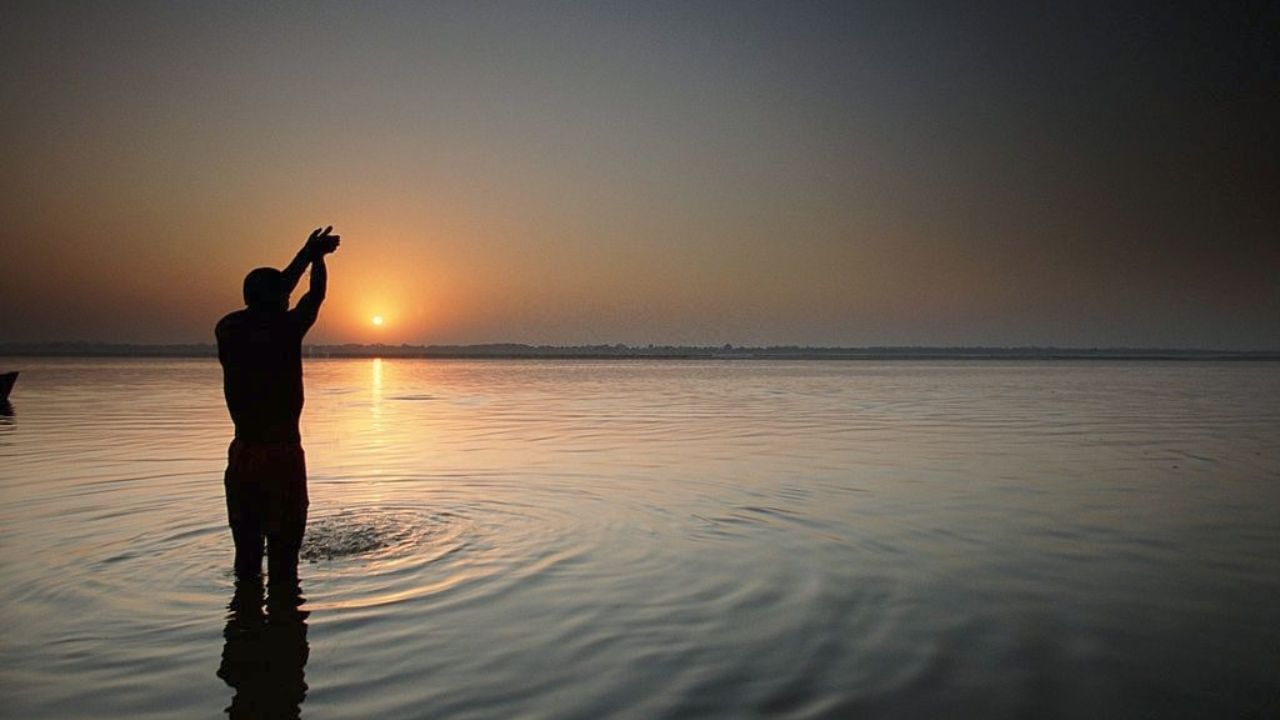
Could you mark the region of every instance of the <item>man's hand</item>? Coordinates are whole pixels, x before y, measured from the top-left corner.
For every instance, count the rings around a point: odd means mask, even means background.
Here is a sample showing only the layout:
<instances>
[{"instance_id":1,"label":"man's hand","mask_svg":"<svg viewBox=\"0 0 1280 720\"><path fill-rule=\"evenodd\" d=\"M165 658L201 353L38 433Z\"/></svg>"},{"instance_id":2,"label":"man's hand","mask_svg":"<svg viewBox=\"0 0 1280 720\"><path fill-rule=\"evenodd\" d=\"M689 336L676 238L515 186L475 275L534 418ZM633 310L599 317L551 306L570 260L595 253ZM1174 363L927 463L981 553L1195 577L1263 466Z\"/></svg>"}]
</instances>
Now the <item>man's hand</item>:
<instances>
[{"instance_id":1,"label":"man's hand","mask_svg":"<svg viewBox=\"0 0 1280 720\"><path fill-rule=\"evenodd\" d=\"M335 252L340 243L340 236L331 234L332 225L322 229L318 228L310 234L304 249L312 258L318 258L324 255Z\"/></svg>"}]
</instances>

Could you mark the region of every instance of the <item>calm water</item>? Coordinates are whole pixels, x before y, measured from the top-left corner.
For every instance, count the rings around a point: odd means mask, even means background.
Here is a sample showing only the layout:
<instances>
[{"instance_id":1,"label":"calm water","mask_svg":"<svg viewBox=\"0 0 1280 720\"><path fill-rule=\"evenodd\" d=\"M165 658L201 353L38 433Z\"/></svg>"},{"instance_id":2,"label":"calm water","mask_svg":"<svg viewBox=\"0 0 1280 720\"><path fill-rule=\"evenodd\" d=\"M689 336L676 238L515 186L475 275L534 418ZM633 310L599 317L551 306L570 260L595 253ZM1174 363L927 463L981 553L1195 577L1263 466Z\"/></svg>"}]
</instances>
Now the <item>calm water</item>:
<instances>
[{"instance_id":1,"label":"calm water","mask_svg":"<svg viewBox=\"0 0 1280 720\"><path fill-rule=\"evenodd\" d=\"M711 718L1240 716L1280 714L1280 365L1268 363L750 362L316 360L309 362L303 432L311 478L312 523L302 571L303 612L255 624L227 614L234 593L220 479L231 430L213 360L12 360L0 366L22 369L10 417L0 417L0 713L17 718L213 718L256 699L251 683L265 672L268 694L309 718Z\"/></svg>"}]
</instances>

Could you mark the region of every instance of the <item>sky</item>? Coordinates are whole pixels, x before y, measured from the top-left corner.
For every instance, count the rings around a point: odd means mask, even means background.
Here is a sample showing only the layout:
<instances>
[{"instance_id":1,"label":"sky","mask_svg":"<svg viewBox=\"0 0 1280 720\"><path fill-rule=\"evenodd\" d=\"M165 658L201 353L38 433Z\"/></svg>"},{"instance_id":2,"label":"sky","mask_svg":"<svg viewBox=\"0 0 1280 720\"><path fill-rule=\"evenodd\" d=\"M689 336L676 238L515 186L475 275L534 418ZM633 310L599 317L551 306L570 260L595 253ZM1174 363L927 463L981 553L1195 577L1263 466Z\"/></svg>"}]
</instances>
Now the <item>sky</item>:
<instances>
[{"instance_id":1,"label":"sky","mask_svg":"<svg viewBox=\"0 0 1280 720\"><path fill-rule=\"evenodd\" d=\"M254 266L286 264L314 227L332 224L344 243L329 263L331 291L309 342L794 345L1028 345L1280 349L1280 5L1272 3L1011 2L1007 3L743 2L4 3L0 8L0 343L66 340L148 343L211 342L216 319L242 306L241 281Z\"/></svg>"}]
</instances>

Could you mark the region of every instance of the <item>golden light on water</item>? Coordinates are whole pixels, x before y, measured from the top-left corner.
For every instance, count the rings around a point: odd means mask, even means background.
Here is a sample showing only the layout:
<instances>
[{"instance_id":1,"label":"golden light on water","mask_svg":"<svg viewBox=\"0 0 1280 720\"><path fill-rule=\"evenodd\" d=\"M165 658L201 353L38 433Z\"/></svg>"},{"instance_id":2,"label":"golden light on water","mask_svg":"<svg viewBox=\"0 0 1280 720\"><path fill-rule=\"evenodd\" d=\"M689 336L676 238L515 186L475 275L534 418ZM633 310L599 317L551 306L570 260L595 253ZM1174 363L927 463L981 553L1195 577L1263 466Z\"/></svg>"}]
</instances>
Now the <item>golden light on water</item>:
<instances>
[{"instance_id":1,"label":"golden light on water","mask_svg":"<svg viewBox=\"0 0 1280 720\"><path fill-rule=\"evenodd\" d=\"M381 358L373 358L371 362L371 379L373 396L375 400L380 399L383 381L383 363Z\"/></svg>"}]
</instances>

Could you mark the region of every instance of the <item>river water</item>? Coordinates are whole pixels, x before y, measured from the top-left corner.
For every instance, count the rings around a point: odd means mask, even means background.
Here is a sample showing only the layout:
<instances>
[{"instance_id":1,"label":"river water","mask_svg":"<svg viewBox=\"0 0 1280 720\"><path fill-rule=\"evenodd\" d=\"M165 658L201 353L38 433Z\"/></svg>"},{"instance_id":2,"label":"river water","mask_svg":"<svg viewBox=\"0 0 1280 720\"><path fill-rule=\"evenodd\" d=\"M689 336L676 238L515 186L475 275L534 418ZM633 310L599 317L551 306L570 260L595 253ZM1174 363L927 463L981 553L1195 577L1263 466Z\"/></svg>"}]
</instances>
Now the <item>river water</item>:
<instances>
[{"instance_id":1,"label":"river water","mask_svg":"<svg viewBox=\"0 0 1280 720\"><path fill-rule=\"evenodd\" d=\"M313 504L298 599L235 596L221 482L231 432L214 360L11 359L0 366L23 370L0 430L0 715L17 718L211 718L259 711L310 718L462 718L1229 717L1280 714L1280 364L1263 362L308 360L303 430Z\"/></svg>"}]
</instances>

